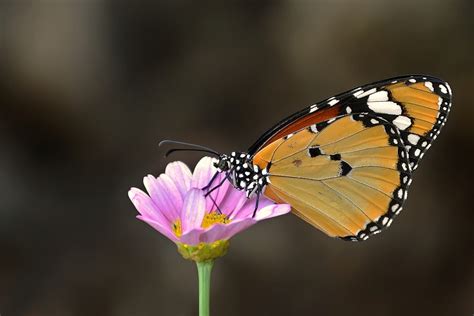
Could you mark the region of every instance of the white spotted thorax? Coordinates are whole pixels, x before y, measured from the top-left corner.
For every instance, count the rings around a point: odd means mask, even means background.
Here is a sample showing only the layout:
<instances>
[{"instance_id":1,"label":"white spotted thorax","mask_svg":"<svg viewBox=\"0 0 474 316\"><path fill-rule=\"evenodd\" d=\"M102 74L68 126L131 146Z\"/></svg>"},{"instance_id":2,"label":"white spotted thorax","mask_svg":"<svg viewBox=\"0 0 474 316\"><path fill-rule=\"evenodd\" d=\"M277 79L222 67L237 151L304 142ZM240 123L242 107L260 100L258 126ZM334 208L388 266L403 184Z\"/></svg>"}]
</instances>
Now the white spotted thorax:
<instances>
[{"instance_id":1,"label":"white spotted thorax","mask_svg":"<svg viewBox=\"0 0 474 316\"><path fill-rule=\"evenodd\" d=\"M251 156L246 153L240 152L233 152L229 155L221 154L214 166L221 172L225 172L228 178L236 189L247 192L246 193L247 198L250 198L261 193L265 187L269 182L267 169L262 169L257 165L252 162Z\"/></svg>"}]
</instances>

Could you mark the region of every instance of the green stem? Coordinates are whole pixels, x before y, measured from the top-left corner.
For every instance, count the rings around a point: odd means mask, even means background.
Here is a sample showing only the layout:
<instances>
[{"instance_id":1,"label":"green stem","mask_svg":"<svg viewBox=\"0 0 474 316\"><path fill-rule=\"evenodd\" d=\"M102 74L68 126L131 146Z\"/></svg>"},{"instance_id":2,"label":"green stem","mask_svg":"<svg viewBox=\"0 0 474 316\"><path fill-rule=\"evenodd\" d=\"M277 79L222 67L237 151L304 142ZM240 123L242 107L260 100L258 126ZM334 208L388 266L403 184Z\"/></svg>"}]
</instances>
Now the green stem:
<instances>
[{"instance_id":1,"label":"green stem","mask_svg":"<svg viewBox=\"0 0 474 316\"><path fill-rule=\"evenodd\" d=\"M211 272L213 265L213 260L208 260L210 261L197 262L198 275L199 281L199 316L210 316L210 307L209 309L210 301L210 286Z\"/></svg>"}]
</instances>

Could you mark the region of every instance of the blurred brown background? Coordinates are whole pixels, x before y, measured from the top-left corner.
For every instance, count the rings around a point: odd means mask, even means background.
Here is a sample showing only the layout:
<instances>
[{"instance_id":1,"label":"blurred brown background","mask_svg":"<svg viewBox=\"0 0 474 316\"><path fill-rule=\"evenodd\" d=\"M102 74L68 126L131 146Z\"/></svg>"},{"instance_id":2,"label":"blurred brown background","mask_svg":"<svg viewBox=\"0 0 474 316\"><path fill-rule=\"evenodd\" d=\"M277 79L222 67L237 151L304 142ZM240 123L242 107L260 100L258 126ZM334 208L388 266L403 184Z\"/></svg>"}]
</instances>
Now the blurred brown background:
<instances>
[{"instance_id":1,"label":"blurred brown background","mask_svg":"<svg viewBox=\"0 0 474 316\"><path fill-rule=\"evenodd\" d=\"M160 139L169 138L204 144L223 152L247 148L263 131L285 116L315 102L358 85L405 73L427 73L449 81L454 92L454 104L449 122L416 173L405 210L389 230L359 245L331 239L291 215L260 224L232 240L230 253L215 264L212 288L212 315L470 315L474 312L473 187L474 103L474 2L470 0L440 1L255 1L185 4L179 1L3 1L0 6L0 308L1 316L26 315L197 315L197 286L195 266L179 257L172 243L135 218L136 212L126 195L129 186L141 186L142 177L148 173L158 175L167 163L157 145ZM180 154L173 157L193 165L200 156Z\"/></svg>"}]
</instances>

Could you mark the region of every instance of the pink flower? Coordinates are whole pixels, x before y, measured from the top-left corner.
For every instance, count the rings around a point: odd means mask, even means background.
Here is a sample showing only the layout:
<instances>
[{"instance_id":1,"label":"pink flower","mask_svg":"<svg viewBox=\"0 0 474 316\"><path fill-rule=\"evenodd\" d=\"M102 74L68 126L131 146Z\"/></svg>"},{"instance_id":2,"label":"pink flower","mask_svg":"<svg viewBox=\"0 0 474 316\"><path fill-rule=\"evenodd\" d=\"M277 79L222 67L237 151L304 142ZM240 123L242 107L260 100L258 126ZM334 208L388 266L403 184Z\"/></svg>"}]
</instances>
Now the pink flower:
<instances>
[{"instance_id":1,"label":"pink flower","mask_svg":"<svg viewBox=\"0 0 474 316\"><path fill-rule=\"evenodd\" d=\"M255 216L253 217L256 201L256 197L247 200L245 193L234 188L230 182L226 180L221 186L206 197L202 188L208 185L212 177L217 171L211 158L205 157L198 162L193 174L183 162L173 162L168 164L164 173L157 178L151 175L144 178L144 184L148 194L137 188L131 188L128 196L140 214L136 216L179 245L194 246L201 244L210 244L220 241L226 241L236 234L263 220L290 212L290 206L286 204L276 204L261 195ZM214 181L211 188L220 183L224 178L225 174L219 174Z\"/></svg>"}]
</instances>

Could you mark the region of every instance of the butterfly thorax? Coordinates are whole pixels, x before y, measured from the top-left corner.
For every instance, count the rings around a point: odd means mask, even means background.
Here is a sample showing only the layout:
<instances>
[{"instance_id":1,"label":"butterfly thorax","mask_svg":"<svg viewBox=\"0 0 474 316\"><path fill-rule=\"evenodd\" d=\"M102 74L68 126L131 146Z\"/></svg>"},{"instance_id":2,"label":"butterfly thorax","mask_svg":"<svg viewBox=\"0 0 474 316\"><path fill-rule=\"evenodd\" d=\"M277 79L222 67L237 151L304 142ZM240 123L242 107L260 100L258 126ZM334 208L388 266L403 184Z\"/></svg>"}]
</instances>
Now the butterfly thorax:
<instances>
[{"instance_id":1,"label":"butterfly thorax","mask_svg":"<svg viewBox=\"0 0 474 316\"><path fill-rule=\"evenodd\" d=\"M229 155L221 154L215 165L220 172L225 172L228 178L236 189L246 192L247 197L250 198L256 194L260 194L268 183L268 170L260 168L259 166L253 163L251 156L243 152L233 152Z\"/></svg>"}]
</instances>

